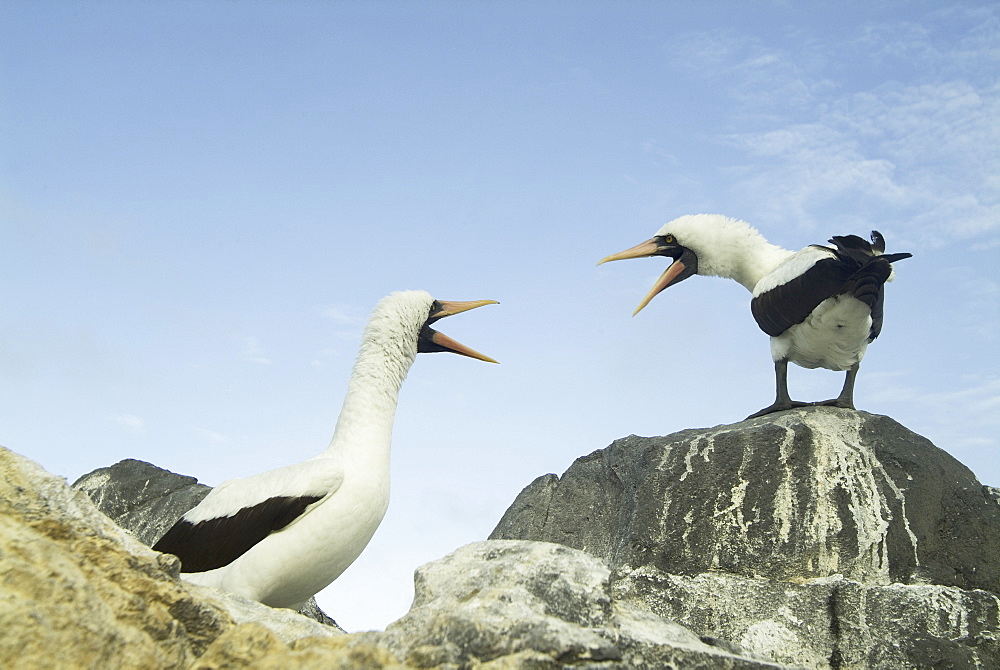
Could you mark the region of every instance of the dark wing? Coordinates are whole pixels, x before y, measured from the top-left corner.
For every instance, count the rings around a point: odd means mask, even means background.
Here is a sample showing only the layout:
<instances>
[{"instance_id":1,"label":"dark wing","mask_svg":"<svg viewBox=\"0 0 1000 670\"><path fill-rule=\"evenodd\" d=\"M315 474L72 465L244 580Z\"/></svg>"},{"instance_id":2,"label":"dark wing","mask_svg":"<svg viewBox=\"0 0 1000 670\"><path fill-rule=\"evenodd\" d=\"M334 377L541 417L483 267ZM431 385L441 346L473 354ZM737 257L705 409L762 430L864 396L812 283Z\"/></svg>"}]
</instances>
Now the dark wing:
<instances>
[{"instance_id":1,"label":"dark wing","mask_svg":"<svg viewBox=\"0 0 1000 670\"><path fill-rule=\"evenodd\" d=\"M854 274L841 292L849 294L869 306L871 313L872 322L869 333L869 341L874 341L879 335L882 329L883 315L884 285L891 273L891 263L912 256L906 252L881 256L877 256L871 261L866 264Z\"/></svg>"},{"instance_id":2,"label":"dark wing","mask_svg":"<svg viewBox=\"0 0 1000 670\"><path fill-rule=\"evenodd\" d=\"M892 271L891 263L911 257L910 253L883 254L885 247L884 237L877 231L872 231L871 236L873 244L869 245L863 239L853 235L842 237L834 237L829 241L837 246L837 253L840 258L848 257L859 266L849 280L838 294L848 294L870 307L872 322L869 333L869 341L874 341L881 332L883 320L884 286Z\"/></svg>"},{"instance_id":3,"label":"dark wing","mask_svg":"<svg viewBox=\"0 0 1000 670\"><path fill-rule=\"evenodd\" d=\"M820 303L831 297L848 294L866 304L871 309L872 323L868 339L874 340L881 331L883 316L883 287L891 272L891 263L912 256L907 253L881 255L885 239L876 231L872 231L874 245L855 235L833 237L830 242L834 244L833 257L821 259L803 273L754 297L751 303L751 311L760 328L769 335L778 336L792 326L805 320Z\"/></svg>"},{"instance_id":4,"label":"dark wing","mask_svg":"<svg viewBox=\"0 0 1000 670\"><path fill-rule=\"evenodd\" d=\"M751 302L751 311L759 327L770 336L777 336L785 332L788 328L805 320L820 303L838 292L849 279L852 273L852 268L839 259L831 257L819 260L805 272L754 297Z\"/></svg>"},{"instance_id":5,"label":"dark wing","mask_svg":"<svg viewBox=\"0 0 1000 670\"><path fill-rule=\"evenodd\" d=\"M258 504L243 508L229 516L222 516L193 523L182 518L161 537L152 548L157 551L174 554L180 558L182 565L181 571L187 573L207 571L228 565L270 534L285 527L301 515L309 505L321 500L323 496L308 496L294 497L280 496L270 498Z\"/></svg>"}]
</instances>

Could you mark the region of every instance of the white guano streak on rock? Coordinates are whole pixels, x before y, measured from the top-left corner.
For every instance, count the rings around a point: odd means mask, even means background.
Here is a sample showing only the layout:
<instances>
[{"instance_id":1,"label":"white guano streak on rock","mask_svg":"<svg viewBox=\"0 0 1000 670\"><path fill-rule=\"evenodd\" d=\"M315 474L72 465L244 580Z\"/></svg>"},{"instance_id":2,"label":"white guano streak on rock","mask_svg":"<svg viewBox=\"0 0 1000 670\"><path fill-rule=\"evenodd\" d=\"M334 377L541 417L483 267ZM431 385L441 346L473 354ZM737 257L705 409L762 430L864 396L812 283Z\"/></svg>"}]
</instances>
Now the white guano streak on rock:
<instances>
[{"instance_id":1,"label":"white guano streak on rock","mask_svg":"<svg viewBox=\"0 0 1000 670\"><path fill-rule=\"evenodd\" d=\"M843 529L835 493L839 487L847 499L847 507L856 528L858 561L853 570L855 578L877 579L881 583L889 583L887 534L892 513L887 501L880 490L874 473L882 468L869 449L860 446L860 420L846 421L842 416L835 421L820 413L813 413L804 418L814 431L816 463L813 482L815 507L811 527L818 552L816 569L831 575L841 569L838 552L829 550L829 540Z\"/></svg>"},{"instance_id":2,"label":"white guano streak on rock","mask_svg":"<svg viewBox=\"0 0 1000 670\"><path fill-rule=\"evenodd\" d=\"M786 430L784 436L779 445L779 453L783 470L776 490L774 504L774 514L778 522L779 536L782 543L788 543L791 538L791 531L794 526L796 514L797 497L796 493L797 488L793 479L793 473L788 463L792 455L794 440L794 433L790 430Z\"/></svg>"},{"instance_id":3,"label":"white guano streak on rock","mask_svg":"<svg viewBox=\"0 0 1000 670\"><path fill-rule=\"evenodd\" d=\"M741 477L738 483L731 488L731 504L720 510L716 510L713 514L713 518L717 518L724 515L730 515L733 521L745 534L749 529L749 525L744 517L742 508L749 483L745 478L742 478L742 466L740 472Z\"/></svg>"},{"instance_id":4,"label":"white guano streak on rock","mask_svg":"<svg viewBox=\"0 0 1000 670\"><path fill-rule=\"evenodd\" d=\"M902 491L889 476L883 467L879 463L878 470L882 475L887 486L893 491L895 498L899 501L901 508L901 520L909 538L912 546L915 565L920 566L918 551L918 540L909 523L908 516L906 510L906 502L905 495ZM908 479L912 481L912 477L908 475Z\"/></svg>"},{"instance_id":5,"label":"white guano streak on rock","mask_svg":"<svg viewBox=\"0 0 1000 670\"><path fill-rule=\"evenodd\" d=\"M731 504L724 508L714 512L713 519L726 514L730 515L734 525L738 527L744 536L749 532L753 521L748 521L744 512L744 506L747 490L751 483L750 479L743 474L752 463L756 456L750 449L743 449L740 467L737 473L738 481L731 489ZM762 517L762 511L756 507L752 510L758 520Z\"/></svg>"},{"instance_id":6,"label":"white guano streak on rock","mask_svg":"<svg viewBox=\"0 0 1000 670\"><path fill-rule=\"evenodd\" d=\"M686 471L680 476L679 480L684 481L694 470L692 464L693 459L696 455L701 456L706 463L709 459L709 454L714 451L714 435L707 437L698 437L692 441L684 458ZM663 462L661 462L661 469L669 457L669 452L665 452Z\"/></svg>"},{"instance_id":7,"label":"white guano streak on rock","mask_svg":"<svg viewBox=\"0 0 1000 670\"><path fill-rule=\"evenodd\" d=\"M747 490L751 482L744 474L754 455L750 449L743 449L741 463L737 472L738 481L731 489L731 503L723 509L716 509L713 514L714 519L725 516L730 519L729 528L738 527L741 536L746 537L749 533L752 521L748 521L744 513L744 506ZM721 545L717 543L712 563L713 568L719 567L719 552ZM754 508L754 512L760 517L760 512L759 508ZM710 440L715 440L713 436ZM720 528L722 524L717 524Z\"/></svg>"},{"instance_id":8,"label":"white guano streak on rock","mask_svg":"<svg viewBox=\"0 0 1000 670\"><path fill-rule=\"evenodd\" d=\"M680 475L679 481L683 481L695 471L692 463L695 456L700 456L706 463L709 459L709 455L714 451L714 435L706 437L698 437L691 442L684 457L686 471ZM688 538L693 529L693 509L689 509L684 516L685 528L681 539L683 546L688 547ZM664 514L661 520L661 531L665 538L666 530L665 525L668 515ZM660 465L660 470L665 467L669 459L669 450L664 455ZM665 501L665 505L669 505L669 501ZM717 565L717 555L715 561Z\"/></svg>"}]
</instances>

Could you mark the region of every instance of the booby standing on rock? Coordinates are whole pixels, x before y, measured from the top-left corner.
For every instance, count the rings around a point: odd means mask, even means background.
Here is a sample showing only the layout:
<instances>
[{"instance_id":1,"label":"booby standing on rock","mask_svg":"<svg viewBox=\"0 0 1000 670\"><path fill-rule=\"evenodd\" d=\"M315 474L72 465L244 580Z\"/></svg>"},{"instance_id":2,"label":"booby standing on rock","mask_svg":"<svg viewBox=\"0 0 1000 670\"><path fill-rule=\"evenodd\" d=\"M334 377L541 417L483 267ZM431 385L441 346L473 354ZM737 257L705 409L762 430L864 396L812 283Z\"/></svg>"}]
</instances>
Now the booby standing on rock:
<instances>
[{"instance_id":1,"label":"booby standing on rock","mask_svg":"<svg viewBox=\"0 0 1000 670\"><path fill-rule=\"evenodd\" d=\"M640 303L633 315L643 309L659 292L695 274L734 279L752 292L751 311L759 327L770 336L776 377L776 398L774 403L748 418L810 404L827 405L854 409L853 388L859 365L868 345L880 334L883 318L883 285L893 277L892 263L912 256L908 253L885 254L884 238L873 230L870 243L855 235L832 237L833 248L814 244L795 253L769 243L759 232L744 221L718 215L686 215L664 225L653 238L627 250L606 257L599 262L663 255L675 259ZM843 389L837 398L819 403L792 402L787 389L787 365L790 361L808 369L818 367L847 372Z\"/></svg>"},{"instance_id":2,"label":"booby standing on rock","mask_svg":"<svg viewBox=\"0 0 1000 670\"><path fill-rule=\"evenodd\" d=\"M153 546L154 550L175 554L182 560L181 575L190 582L221 588L274 607L298 609L312 596L331 583L360 555L383 518L389 501L390 441L399 390L418 352L454 352L489 362L497 362L430 328L436 320L496 301L451 302L437 301L423 290L393 293L378 303L367 325L332 441L326 450L308 461L221 484L186 514Z\"/></svg>"}]
</instances>

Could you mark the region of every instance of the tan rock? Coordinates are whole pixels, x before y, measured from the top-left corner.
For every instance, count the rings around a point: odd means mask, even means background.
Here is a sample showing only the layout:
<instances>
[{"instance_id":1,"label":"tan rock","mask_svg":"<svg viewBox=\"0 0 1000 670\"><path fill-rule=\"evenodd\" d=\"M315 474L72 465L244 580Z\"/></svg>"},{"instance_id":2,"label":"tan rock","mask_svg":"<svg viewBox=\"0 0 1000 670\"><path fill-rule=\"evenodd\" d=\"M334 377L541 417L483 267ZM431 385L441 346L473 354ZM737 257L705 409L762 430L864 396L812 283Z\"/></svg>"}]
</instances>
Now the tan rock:
<instances>
[{"instance_id":1,"label":"tan rock","mask_svg":"<svg viewBox=\"0 0 1000 670\"><path fill-rule=\"evenodd\" d=\"M83 492L75 491L31 461L0 447L0 631L0 667L7 669L83 668L141 670L200 667L246 667L246 661L261 658L262 667L305 667L299 661L318 667L399 667L387 652L359 639L331 646L320 645L325 636L345 637L342 632L286 610L276 610L211 589L193 586L178 579L177 558L152 551L101 514ZM351 659L363 659L365 665L351 666ZM242 623L256 618L265 623Z\"/></svg>"},{"instance_id":2,"label":"tan rock","mask_svg":"<svg viewBox=\"0 0 1000 670\"><path fill-rule=\"evenodd\" d=\"M224 629L233 625L227 613L210 603L195 599L176 578L176 560L156 554L125 534L93 508L87 496L69 489L63 480L49 474L30 461L0 447L0 630L0 658L5 668L178 668L190 665Z\"/></svg>"},{"instance_id":3,"label":"tan rock","mask_svg":"<svg viewBox=\"0 0 1000 670\"><path fill-rule=\"evenodd\" d=\"M191 670L234 670L250 667L260 670L284 670L289 667L298 670L355 670L361 668L375 670L401 670L409 667L399 663L397 659L375 641L376 634L363 633L352 635L302 638L287 645L275 634L259 624L249 623L231 628L219 637L196 663Z\"/></svg>"}]
</instances>

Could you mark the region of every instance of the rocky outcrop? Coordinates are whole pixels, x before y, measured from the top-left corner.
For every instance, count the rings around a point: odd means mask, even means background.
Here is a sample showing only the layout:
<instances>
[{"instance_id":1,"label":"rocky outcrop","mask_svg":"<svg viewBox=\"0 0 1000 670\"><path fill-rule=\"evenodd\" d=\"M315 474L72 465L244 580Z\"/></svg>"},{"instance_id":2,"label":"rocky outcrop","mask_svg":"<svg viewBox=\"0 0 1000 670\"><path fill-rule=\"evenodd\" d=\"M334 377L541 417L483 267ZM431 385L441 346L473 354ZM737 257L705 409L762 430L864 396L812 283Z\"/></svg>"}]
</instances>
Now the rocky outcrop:
<instances>
[{"instance_id":1,"label":"rocky outcrop","mask_svg":"<svg viewBox=\"0 0 1000 670\"><path fill-rule=\"evenodd\" d=\"M511 668L573 668L609 670L616 668L781 668L730 645L702 641L698 635L635 604L616 601L609 567L587 553L548 543L489 541L471 545L417 570L414 608L384 632L347 635L286 610L276 610L212 589L191 585L179 579L176 558L154 552L99 513L88 496L24 458L0 448L0 648L4 668L258 668Z\"/></svg>"},{"instance_id":2,"label":"rocky outcrop","mask_svg":"<svg viewBox=\"0 0 1000 670\"><path fill-rule=\"evenodd\" d=\"M177 559L151 550L98 511L89 497L149 543L206 492L195 480L130 460L81 478L78 492L29 461L0 448L0 657L5 668L571 668L806 668L1000 667L1000 503L995 490L980 485L968 470L930 443L886 418L825 407L785 412L737 424L655 438L628 437L576 461L562 477L542 476L522 491L489 540L469 545L416 570L414 606L384 631L349 635L286 610L278 610L179 580Z\"/></svg>"},{"instance_id":3,"label":"rocky outcrop","mask_svg":"<svg viewBox=\"0 0 1000 670\"><path fill-rule=\"evenodd\" d=\"M98 509L145 544L151 546L187 511L197 505L211 491L211 487L199 483L195 477L177 474L140 460L126 459L114 465L98 469L82 476L73 483L73 487L86 493Z\"/></svg>"},{"instance_id":4,"label":"rocky outcrop","mask_svg":"<svg viewBox=\"0 0 1000 670\"><path fill-rule=\"evenodd\" d=\"M30 461L0 447L0 630L0 658L5 668L185 668L204 655L224 632L240 628L230 611L265 626L282 645L300 637L337 634L335 630L289 613L279 614L256 603L236 602L220 591L192 587L178 580L178 561L173 557L154 552L120 529L94 507L88 498ZM295 616L294 622L281 617Z\"/></svg>"},{"instance_id":5,"label":"rocky outcrop","mask_svg":"<svg viewBox=\"0 0 1000 670\"><path fill-rule=\"evenodd\" d=\"M401 659L416 667L593 668L776 668L781 666L705 643L691 631L642 608L620 602L612 595L610 570L605 563L588 554L556 544L518 541L488 541L471 544L440 560L416 570L414 602L408 614L387 628L381 640Z\"/></svg>"},{"instance_id":6,"label":"rocky outcrop","mask_svg":"<svg viewBox=\"0 0 1000 670\"><path fill-rule=\"evenodd\" d=\"M614 597L638 603L705 636L716 636L782 662L813 667L928 667L938 662L950 667L1000 666L1000 504L967 468L926 440L885 417L833 408L812 408L776 414L736 424L651 438L631 436L575 461L563 476L540 476L519 495L490 538L551 541L584 550L607 561L612 568Z\"/></svg>"},{"instance_id":7,"label":"rocky outcrop","mask_svg":"<svg viewBox=\"0 0 1000 670\"><path fill-rule=\"evenodd\" d=\"M745 648L795 666L813 668L992 668L1000 658L999 598L990 592L935 585L869 585L835 576L798 583L760 578L750 579L713 571L694 576L670 575L648 567L632 571L616 571L613 592L619 601L642 603L651 611L682 624L704 635L721 636Z\"/></svg>"}]
</instances>

